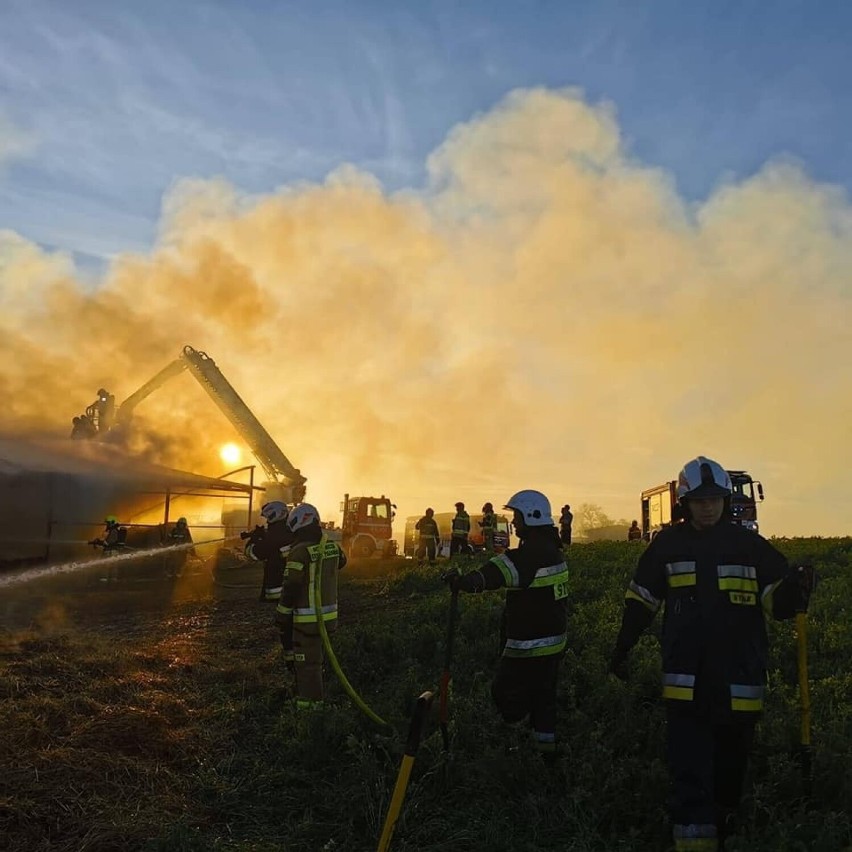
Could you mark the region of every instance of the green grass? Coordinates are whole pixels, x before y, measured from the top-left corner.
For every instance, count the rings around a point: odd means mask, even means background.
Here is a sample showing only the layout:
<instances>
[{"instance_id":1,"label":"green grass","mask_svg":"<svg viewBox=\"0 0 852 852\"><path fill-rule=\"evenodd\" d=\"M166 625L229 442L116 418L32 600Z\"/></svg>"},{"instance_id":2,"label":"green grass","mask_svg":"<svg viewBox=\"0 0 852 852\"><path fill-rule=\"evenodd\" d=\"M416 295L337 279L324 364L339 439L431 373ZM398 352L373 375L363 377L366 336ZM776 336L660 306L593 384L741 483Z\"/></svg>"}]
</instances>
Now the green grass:
<instances>
[{"instance_id":1,"label":"green grass","mask_svg":"<svg viewBox=\"0 0 852 852\"><path fill-rule=\"evenodd\" d=\"M0 848L24 852L86 850L278 850L375 850L402 756L410 709L419 692L437 687L443 662L449 596L439 580L439 569L403 570L392 576L368 580L363 571L341 576L341 625L332 640L346 675L368 704L395 728L384 732L358 712L334 682L325 711L301 717L290 707L290 679L281 663L270 607L257 604L253 588L219 599L208 591L163 613L137 613L0 636ZM526 730L502 725L491 707L489 684L496 661L501 594L462 596L454 662L450 755L446 756L434 717L426 728L392 846L393 850L513 850L657 850L666 845L664 717L659 700L659 655L654 634L643 638L631 657L632 677L626 686L606 674L606 663L619 622L623 592L641 545L605 542L572 548L569 642L559 693L559 731L564 751L556 768L545 767L529 747ZM806 801L795 755L799 724L794 635L791 623L771 624L772 686L749 777L751 791L744 805L746 832L730 848L759 852L841 850L852 844L852 818L845 812L852 799L852 539L789 539L776 542L792 560L815 564L822 578L809 615L814 755L813 799Z\"/></svg>"}]
</instances>

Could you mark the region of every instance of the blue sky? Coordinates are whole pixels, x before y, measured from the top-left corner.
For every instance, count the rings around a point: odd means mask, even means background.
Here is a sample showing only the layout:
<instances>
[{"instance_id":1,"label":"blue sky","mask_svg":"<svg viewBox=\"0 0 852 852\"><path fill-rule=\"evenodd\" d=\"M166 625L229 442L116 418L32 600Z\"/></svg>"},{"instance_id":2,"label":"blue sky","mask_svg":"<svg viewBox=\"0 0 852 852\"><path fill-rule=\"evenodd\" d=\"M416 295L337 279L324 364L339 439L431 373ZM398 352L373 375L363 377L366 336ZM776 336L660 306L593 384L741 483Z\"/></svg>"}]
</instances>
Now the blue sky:
<instances>
[{"instance_id":1,"label":"blue sky","mask_svg":"<svg viewBox=\"0 0 852 852\"><path fill-rule=\"evenodd\" d=\"M798 157L813 178L852 188L852 3L830 0L822 2L587 1L581 2L385 2L160 0L5 0L0 7L0 224L48 248L71 251L83 272L97 273L108 257L124 250L145 251L154 243L162 196L179 177L223 175L247 192L263 192L292 181L320 179L342 162L352 162L376 174L390 190L423 184L425 159L455 124L489 108L516 86L580 86L591 100L611 99L633 156L671 171L682 195L693 201L706 197L719 182L750 175L775 154Z\"/></svg>"}]
</instances>

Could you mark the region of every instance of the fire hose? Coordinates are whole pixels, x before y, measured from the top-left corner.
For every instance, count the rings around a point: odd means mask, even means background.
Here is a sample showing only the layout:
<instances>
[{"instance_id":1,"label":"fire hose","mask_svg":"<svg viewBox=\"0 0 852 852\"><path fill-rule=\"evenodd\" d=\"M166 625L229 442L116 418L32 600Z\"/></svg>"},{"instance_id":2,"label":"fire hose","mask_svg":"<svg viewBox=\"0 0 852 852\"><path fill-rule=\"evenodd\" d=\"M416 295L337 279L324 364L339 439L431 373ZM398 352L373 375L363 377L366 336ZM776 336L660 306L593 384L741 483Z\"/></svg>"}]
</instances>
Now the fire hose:
<instances>
[{"instance_id":1,"label":"fire hose","mask_svg":"<svg viewBox=\"0 0 852 852\"><path fill-rule=\"evenodd\" d=\"M380 726L387 729L392 727L372 710L354 689L346 677L335 655L322 615L322 594L321 590L322 570L321 561L316 567L314 582L315 610L317 616L317 621L324 649L334 672L346 692L359 709L373 721Z\"/></svg>"}]
</instances>

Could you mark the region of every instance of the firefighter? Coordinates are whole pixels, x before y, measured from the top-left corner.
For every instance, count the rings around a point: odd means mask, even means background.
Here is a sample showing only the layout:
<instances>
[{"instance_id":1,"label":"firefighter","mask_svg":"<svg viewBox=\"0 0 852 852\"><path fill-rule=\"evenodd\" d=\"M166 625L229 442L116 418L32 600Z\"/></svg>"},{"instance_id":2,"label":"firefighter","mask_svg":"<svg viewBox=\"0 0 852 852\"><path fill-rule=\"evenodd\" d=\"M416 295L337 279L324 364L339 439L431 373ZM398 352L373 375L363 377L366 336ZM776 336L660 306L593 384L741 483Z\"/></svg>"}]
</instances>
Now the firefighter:
<instances>
[{"instance_id":1,"label":"firefighter","mask_svg":"<svg viewBox=\"0 0 852 852\"><path fill-rule=\"evenodd\" d=\"M748 753L762 707L767 659L767 638L763 614L785 620L807 605L813 583L812 569L790 570L785 557L760 535L730 522L731 481L724 467L701 455L685 464L678 478L677 491L685 522L660 530L639 559L636 572L627 589L622 623L609 668L621 680L627 677L627 655L665 602L662 638L663 692L667 711L667 754L671 785L669 806L676 850L717 850L732 823L740 800Z\"/></svg>"},{"instance_id":2,"label":"firefighter","mask_svg":"<svg viewBox=\"0 0 852 852\"><path fill-rule=\"evenodd\" d=\"M571 544L572 534L573 515L570 510L570 505L567 504L562 507L561 515L559 521L559 539L565 548Z\"/></svg>"},{"instance_id":3,"label":"firefighter","mask_svg":"<svg viewBox=\"0 0 852 852\"><path fill-rule=\"evenodd\" d=\"M115 515L109 515L104 518L105 529L101 536L88 542L91 546L101 547L103 556L114 556L124 551L126 547L127 533L127 528L121 525ZM117 581L117 569L113 564L108 567L104 566L106 570L106 575L100 578L101 582Z\"/></svg>"},{"instance_id":4,"label":"firefighter","mask_svg":"<svg viewBox=\"0 0 852 852\"><path fill-rule=\"evenodd\" d=\"M308 709L322 703L324 699L323 676L322 668L324 656L322 640L317 619L322 618L328 633L333 632L337 623L337 572L346 565L346 558L341 548L325 536L317 509L309 504L302 502L291 511L286 523L292 537L292 543L287 552L282 589L276 615L286 659L288 652L287 643L290 638L296 686L296 709ZM321 572L321 612L317 613L314 601L314 584L317 570Z\"/></svg>"},{"instance_id":5,"label":"firefighter","mask_svg":"<svg viewBox=\"0 0 852 852\"><path fill-rule=\"evenodd\" d=\"M197 559L194 547L182 547L182 548L166 554L164 560L165 576L172 578L181 576L185 567L187 560L190 555ZM191 545L193 541L186 517L181 516L166 537L164 545L168 547L179 545Z\"/></svg>"},{"instance_id":6,"label":"firefighter","mask_svg":"<svg viewBox=\"0 0 852 852\"><path fill-rule=\"evenodd\" d=\"M496 526L496 516L493 509L493 505L487 501L482 508L482 519L478 522L483 534L484 551L489 555L494 553L494 537Z\"/></svg>"},{"instance_id":7,"label":"firefighter","mask_svg":"<svg viewBox=\"0 0 852 852\"><path fill-rule=\"evenodd\" d=\"M437 523L434 519L434 510L431 508L427 508L423 517L415 524L415 530L419 532L419 544L416 554L421 563L428 558L429 565L435 565L437 547L440 537L439 529Z\"/></svg>"},{"instance_id":8,"label":"firefighter","mask_svg":"<svg viewBox=\"0 0 852 852\"><path fill-rule=\"evenodd\" d=\"M266 527L258 526L250 533L242 533L241 537L249 538L244 553L252 560L264 562L264 571L260 596L260 601L277 602L282 590L282 579L285 563L286 549L293 541L292 533L287 526L288 508L282 501L275 500L263 504L260 514L266 522Z\"/></svg>"},{"instance_id":9,"label":"firefighter","mask_svg":"<svg viewBox=\"0 0 852 852\"><path fill-rule=\"evenodd\" d=\"M452 589L474 593L506 587L506 603L503 619L502 654L491 692L498 710L506 722L519 722L529 717L536 749L545 755L556 756L556 693L560 663L565 651L567 622L566 603L568 574L563 554L558 544L549 501L540 491L524 490L512 495L504 508L512 510L515 533L520 540L519 547L494 556L478 570L462 575L455 569L444 576Z\"/></svg>"},{"instance_id":10,"label":"firefighter","mask_svg":"<svg viewBox=\"0 0 852 852\"><path fill-rule=\"evenodd\" d=\"M628 531L627 539L629 541L642 540L642 531L638 524L638 520L633 520L631 525Z\"/></svg>"},{"instance_id":11,"label":"firefighter","mask_svg":"<svg viewBox=\"0 0 852 852\"><path fill-rule=\"evenodd\" d=\"M463 502L455 503L456 513L452 520L450 551L449 555L452 556L456 554L465 554L469 553L468 539L470 531L470 519L469 515L465 510L465 506Z\"/></svg>"}]
</instances>

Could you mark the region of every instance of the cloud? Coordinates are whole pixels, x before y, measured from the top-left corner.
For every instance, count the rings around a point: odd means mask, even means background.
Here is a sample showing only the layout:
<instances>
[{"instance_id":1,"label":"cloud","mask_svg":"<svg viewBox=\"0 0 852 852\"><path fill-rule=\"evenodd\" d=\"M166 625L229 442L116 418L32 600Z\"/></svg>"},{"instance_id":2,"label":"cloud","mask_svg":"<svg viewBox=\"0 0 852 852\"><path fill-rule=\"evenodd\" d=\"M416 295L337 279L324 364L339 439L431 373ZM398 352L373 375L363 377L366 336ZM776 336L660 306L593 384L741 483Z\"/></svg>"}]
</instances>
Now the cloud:
<instances>
[{"instance_id":1,"label":"cloud","mask_svg":"<svg viewBox=\"0 0 852 852\"><path fill-rule=\"evenodd\" d=\"M28 156L35 150L37 142L35 136L12 123L9 119L0 114L0 168L16 159L20 159Z\"/></svg>"},{"instance_id":2,"label":"cloud","mask_svg":"<svg viewBox=\"0 0 852 852\"><path fill-rule=\"evenodd\" d=\"M23 301L18 278L0 277L0 297L19 304L16 332L1 345L7 418L20 427L52 421L60 432L103 384L123 399L189 344L209 352L309 483L308 497L333 516L344 491L390 493L404 516L455 502L502 501L519 488L541 488L555 504L598 502L613 516L636 516L639 490L675 476L682 462L701 452L762 478L767 492L763 527L776 534L848 533L852 360L849 269L852 263L852 209L841 189L816 183L793 161L771 161L745 182L725 184L698 208L680 199L669 174L635 160L623 141L612 106L588 103L577 90L514 91L491 111L456 127L429 159L427 187L388 194L371 174L344 165L321 183L292 184L268 195L247 195L224 181L180 181L164 201L160 244L151 254L121 257L95 294L65 277L38 279L36 304ZM218 448L234 431L191 379L183 375L138 408L138 434L166 463L200 472L219 473Z\"/></svg>"}]
</instances>

